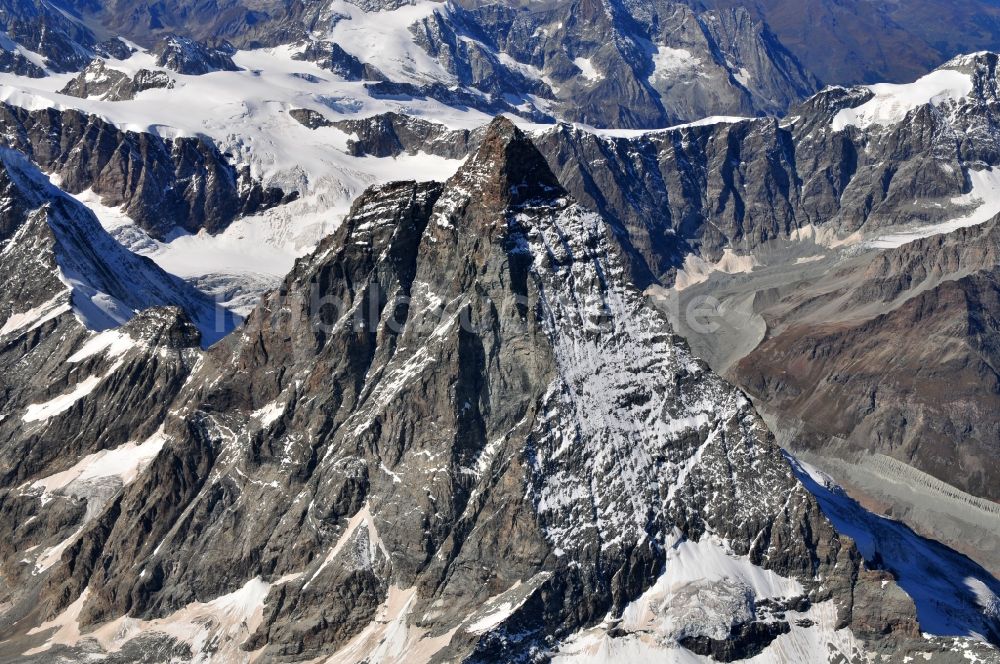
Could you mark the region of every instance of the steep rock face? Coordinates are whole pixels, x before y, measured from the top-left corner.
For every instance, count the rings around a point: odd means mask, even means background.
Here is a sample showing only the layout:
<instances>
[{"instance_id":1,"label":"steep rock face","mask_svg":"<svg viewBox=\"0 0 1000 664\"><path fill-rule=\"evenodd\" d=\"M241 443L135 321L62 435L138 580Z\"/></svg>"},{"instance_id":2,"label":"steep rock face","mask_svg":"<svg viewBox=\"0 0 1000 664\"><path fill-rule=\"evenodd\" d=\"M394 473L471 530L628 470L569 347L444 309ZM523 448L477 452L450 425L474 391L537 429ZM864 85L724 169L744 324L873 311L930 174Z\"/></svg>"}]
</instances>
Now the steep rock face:
<instances>
[{"instance_id":1,"label":"steep rock face","mask_svg":"<svg viewBox=\"0 0 1000 664\"><path fill-rule=\"evenodd\" d=\"M8 39L28 50L44 56L46 66L57 72L76 71L84 67L91 58L98 41L87 27L54 4L45 0L6 0L0 4L0 29ZM5 51L15 50L9 43L3 47Z\"/></svg>"},{"instance_id":2,"label":"steep rock face","mask_svg":"<svg viewBox=\"0 0 1000 664\"><path fill-rule=\"evenodd\" d=\"M572 3L541 3L519 10L499 4L462 3L466 10L443 9L413 29L430 54L437 56L464 83L493 93L538 93L556 100L552 108L559 118L600 126L629 127L660 127L713 114L752 115L783 110L788 104L813 92L818 86L761 22L754 22L746 11L698 13L683 4L668 2L635 4L586 0Z\"/></svg>"},{"instance_id":3,"label":"steep rock face","mask_svg":"<svg viewBox=\"0 0 1000 664\"><path fill-rule=\"evenodd\" d=\"M67 548L79 545L79 536L107 508L113 509L116 496L155 457L165 442L158 429L167 409L200 356L200 333L183 311L176 308L147 309L120 328L96 334L89 332L68 309L53 312L32 328L0 335L0 386L5 400L0 417L0 434L4 456L0 494L0 514L3 520L2 568L5 582L0 588L3 603L17 606L3 627L32 613L38 584Z\"/></svg>"},{"instance_id":4,"label":"steep rock face","mask_svg":"<svg viewBox=\"0 0 1000 664\"><path fill-rule=\"evenodd\" d=\"M4 461L0 466L0 507L5 525L5 552L34 550L28 565L5 556L4 602L22 599L34 576L54 564L68 540L89 519L95 518L114 491L97 480L126 474L138 444L152 437L200 353L201 334L188 313L216 340L235 325L235 318L145 259L130 255L105 233L89 211L50 185L23 157L7 149L2 150L3 235L0 241L0 287L5 295L0 314L0 395L0 438ZM25 480L40 477L56 477L52 485L35 486L25 494ZM44 492L71 485L75 488L40 512L53 496ZM140 457L156 454L147 447Z\"/></svg>"},{"instance_id":5,"label":"steep rock face","mask_svg":"<svg viewBox=\"0 0 1000 664\"><path fill-rule=\"evenodd\" d=\"M454 6L447 6L409 27L417 43L431 55L439 60L444 68L455 76L458 83L495 96L509 95L519 97L530 94L549 95L550 88L536 76L532 77L516 67L509 66L502 62L497 45L497 35L489 33L489 28L478 25L474 17Z\"/></svg>"},{"instance_id":6,"label":"steep rock face","mask_svg":"<svg viewBox=\"0 0 1000 664\"><path fill-rule=\"evenodd\" d=\"M805 3L794 0L702 0L702 4L713 9L748 8L756 18L765 20L788 48L810 71L827 83L857 84L886 81L903 82L920 75L959 53L983 49L995 49L1000 37L1000 14L993 3L976 0L959 0L955 2L924 0L902 3L873 3L862 0L809 0Z\"/></svg>"},{"instance_id":7,"label":"steep rock face","mask_svg":"<svg viewBox=\"0 0 1000 664\"><path fill-rule=\"evenodd\" d=\"M909 86L918 101L911 103L879 98L868 88L830 88L797 106L787 120L761 119L699 123L632 136L597 133L562 124L536 134L534 140L563 185L582 203L600 212L642 258L636 277L670 283L690 252L714 263L729 248L739 255L750 254L777 239L820 235L833 243L858 231L870 236L898 227L932 226L974 213L985 193L974 189L977 181L988 189L993 167L1000 165L997 125L997 54L979 54L950 61L927 80ZM467 135L415 120L379 116L343 124L359 134L350 149L368 154L388 155L418 150L454 156L456 146L474 148ZM926 87L927 103L920 103L919 90ZM948 92L953 81L962 90ZM930 100L940 90L941 100Z\"/></svg>"},{"instance_id":8,"label":"steep rock face","mask_svg":"<svg viewBox=\"0 0 1000 664\"><path fill-rule=\"evenodd\" d=\"M961 227L984 222L999 209L994 197L997 156L997 55L984 53L954 59L920 83L897 88L829 88L801 105L785 121L758 120L683 127L636 136L591 132L564 125L537 132L533 138L563 186L588 208L600 210L628 255L635 283L680 283L682 305L703 296L722 298L731 333L704 335L685 329L698 351L721 371L751 353L729 376L755 396L782 433L782 442L862 466L872 454L887 456L904 470L885 471L900 484L911 470L930 473L922 482L945 481L942 499L965 490L957 502L989 506L996 483L989 460L995 454L993 418L986 415L995 409L995 327L991 315L995 277L995 225ZM416 120L377 115L344 127L355 134L352 151L386 155L419 150L452 155L455 146L476 146L475 135ZM905 516L911 525L956 546L995 571L997 542L946 524L921 522L922 503L908 508L884 496L867 504ZM954 389L948 376L966 381Z\"/></svg>"},{"instance_id":9,"label":"steep rock face","mask_svg":"<svg viewBox=\"0 0 1000 664\"><path fill-rule=\"evenodd\" d=\"M91 189L109 206L119 206L153 237L161 238L175 228L196 232L203 228L212 233L220 231L239 216L256 212L287 200L282 190L264 187L250 176L247 169L235 169L214 146L194 137L166 139L147 133L123 131L99 118L72 110L58 111L51 109L31 111L3 104L0 113L5 127L4 144L25 153L45 171L60 178L59 185L71 194Z\"/></svg>"},{"instance_id":10,"label":"steep rock face","mask_svg":"<svg viewBox=\"0 0 1000 664\"><path fill-rule=\"evenodd\" d=\"M1000 40L1000 14L987 0L923 0L905 3L875 4L863 0L790 2L786 0L701 0L697 2L636 2L631 0L572 2L502 0L488 3L462 2L463 9L443 7L435 16L413 27L430 52L439 53L456 78L473 82L481 92L512 90L517 98L538 89L562 107L566 118L597 124L650 127L717 114L750 114L778 112L817 89L817 82L849 84L910 80L961 52L996 48ZM161 35L174 33L197 40L227 39L242 47L274 46L315 39L343 16L326 3L245 2L116 0L110 3L74 0L68 6L111 31L151 47ZM365 11L390 11L413 2L352 2ZM49 9L79 31L86 28ZM88 54L93 37L78 41ZM89 56L84 55L70 69L82 68ZM574 113L572 99L586 103Z\"/></svg>"},{"instance_id":11,"label":"steep rock face","mask_svg":"<svg viewBox=\"0 0 1000 664\"><path fill-rule=\"evenodd\" d=\"M40 78L45 76L45 71L40 67L29 60L17 50L9 49L5 45L0 48L0 71L35 78Z\"/></svg>"},{"instance_id":12,"label":"steep rock face","mask_svg":"<svg viewBox=\"0 0 1000 664\"><path fill-rule=\"evenodd\" d=\"M792 104L818 89L818 81L805 71L793 55L784 47L761 18L755 19L742 7L719 11L697 12L672 2L645 3L625 2L638 24L654 26L650 36L653 71L650 80L668 110L676 109L671 116L681 119L700 119L710 108L712 114L735 115L780 114Z\"/></svg>"},{"instance_id":13,"label":"steep rock face","mask_svg":"<svg viewBox=\"0 0 1000 664\"><path fill-rule=\"evenodd\" d=\"M464 158L475 150L482 138L483 128L472 130L451 130L440 124L401 114L392 112L366 118L339 121L334 125L352 136L348 140L348 151L355 156L395 157L400 154L416 154L420 152L457 159Z\"/></svg>"},{"instance_id":14,"label":"steep rock face","mask_svg":"<svg viewBox=\"0 0 1000 664\"><path fill-rule=\"evenodd\" d=\"M467 108L473 108L481 112L493 115L508 113L518 116L530 121L541 123L550 123L554 121L553 117L531 104L513 104L510 97L485 94L475 89L453 86L440 82L420 84L392 81L380 81L365 83L365 89L372 98L399 99L415 98L424 100L431 99L448 106Z\"/></svg>"},{"instance_id":15,"label":"steep rock face","mask_svg":"<svg viewBox=\"0 0 1000 664\"><path fill-rule=\"evenodd\" d=\"M991 111L981 120L980 110L947 114L930 105L917 108L900 124L837 128L832 122L842 108L863 103L868 95L860 93L838 101L830 112L822 110L828 92L796 111L792 121L758 120L679 129L632 138L606 138L564 128L538 139L543 151L572 191L627 227L643 227L669 249L650 254L655 274L664 275L676 256L669 253L680 239L709 261L718 260L726 246L746 255L773 240L794 235L799 228L814 226L838 238L863 229L867 233L903 224L933 224L957 217L968 211L958 199L969 191L968 173L999 162L991 155L996 137L974 142L961 138L976 126L990 122Z\"/></svg>"},{"instance_id":16,"label":"steep rock face","mask_svg":"<svg viewBox=\"0 0 1000 664\"><path fill-rule=\"evenodd\" d=\"M772 119L685 127L650 133L637 137L607 136L563 124L536 132L532 138L563 186L590 209L598 210L637 258L629 264L638 283L646 285L659 279L669 281L691 251L713 258L720 256L727 245L750 249L775 238L789 235L797 228L796 209L801 200L796 189L794 144L791 134ZM450 129L438 124L390 113L359 120L342 121L337 125L353 134L348 147L353 153L387 156L420 151L454 158L477 148L482 132Z\"/></svg>"},{"instance_id":17,"label":"steep rock face","mask_svg":"<svg viewBox=\"0 0 1000 664\"><path fill-rule=\"evenodd\" d=\"M306 36L299 25L287 25L292 17L301 15L305 9L320 10L320 3L306 5L271 1L256 2L251 6L245 3L211 1L193 4L185 0L170 0L163 2L150 2L146 0L112 0L108 2L96 2L92 0L71 0L68 4L86 16L94 17L112 33L121 35L147 47L153 46L160 37L178 34L197 40L228 39L242 45L252 41L272 46Z\"/></svg>"},{"instance_id":18,"label":"steep rock face","mask_svg":"<svg viewBox=\"0 0 1000 664\"><path fill-rule=\"evenodd\" d=\"M99 647L175 648L145 635L155 630L200 634L187 647L211 641L213 655L237 661L260 649L267 659L296 662L330 654L357 661L383 649L392 630L391 653L433 661L548 658L575 638L648 594L677 551L697 549L739 567L744 587L711 576L688 580L692 592L713 594L727 607L741 595L750 608L673 617L684 630L656 632L656 647L676 647L677 639L709 637L721 653L766 647L778 638L855 658L864 639L887 652L935 651L941 646L917 643L912 614L890 625L858 599L886 580L858 575L860 561L851 544L838 537L792 471L748 401L691 356L663 319L628 282L623 253L600 219L571 202L530 141L507 121L498 119L488 130L477 153L445 184L398 183L371 190L359 199L341 228L294 268L282 288L265 298L242 330L207 352L165 418L161 450L138 477L112 497L52 566L30 620L6 628L9 643L34 643L36 656L79 657L78 638L63 634L59 625L112 623L94 634ZM627 621L602 637L626 645L649 631ZM59 633L46 646L17 630L62 613L38 633Z\"/></svg>"},{"instance_id":19,"label":"steep rock face","mask_svg":"<svg viewBox=\"0 0 1000 664\"><path fill-rule=\"evenodd\" d=\"M99 55L106 58L122 60L129 58L136 50L119 37L111 37L97 44L94 48L95 52Z\"/></svg>"},{"instance_id":20,"label":"steep rock face","mask_svg":"<svg viewBox=\"0 0 1000 664\"><path fill-rule=\"evenodd\" d=\"M36 329L50 319L72 310L83 323L93 330L104 330L120 326L136 313L149 307L175 305L182 307L204 332L209 342L215 342L233 328L236 319L179 279L165 273L148 259L139 257L124 249L106 232L88 209L55 187L23 155L4 147L0 152L3 169L0 187L4 194L0 240L5 260L2 281L7 298L0 307L3 335L19 336Z\"/></svg>"},{"instance_id":21,"label":"steep rock face","mask_svg":"<svg viewBox=\"0 0 1000 664\"><path fill-rule=\"evenodd\" d=\"M0 508L4 525L2 603L21 606L9 620L14 621L31 611L39 580L118 493L156 455L164 442L157 432L169 408L201 354L200 344L213 342L233 328L238 319L145 259L130 254L109 236L86 208L51 185L23 156L5 148L0 151L0 187L3 197L0 228L0 289L4 294L0 315Z\"/></svg>"}]
</instances>

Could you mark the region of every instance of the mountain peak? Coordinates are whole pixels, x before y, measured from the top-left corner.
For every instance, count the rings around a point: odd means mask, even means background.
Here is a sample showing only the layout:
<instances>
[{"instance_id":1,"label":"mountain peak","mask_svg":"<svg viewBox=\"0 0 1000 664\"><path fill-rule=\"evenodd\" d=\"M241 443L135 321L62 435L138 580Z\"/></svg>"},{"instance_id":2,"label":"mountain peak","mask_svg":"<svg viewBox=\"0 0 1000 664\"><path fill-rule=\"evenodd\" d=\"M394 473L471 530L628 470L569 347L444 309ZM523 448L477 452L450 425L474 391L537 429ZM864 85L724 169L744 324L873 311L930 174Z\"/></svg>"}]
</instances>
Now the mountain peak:
<instances>
[{"instance_id":1,"label":"mountain peak","mask_svg":"<svg viewBox=\"0 0 1000 664\"><path fill-rule=\"evenodd\" d=\"M550 200L563 197L566 193L541 154L528 136L509 119L499 115L489 125L478 149L448 183L466 189L473 185L479 193L477 200L482 206L494 208L521 207L533 201Z\"/></svg>"},{"instance_id":2,"label":"mountain peak","mask_svg":"<svg viewBox=\"0 0 1000 664\"><path fill-rule=\"evenodd\" d=\"M994 69L1000 57L998 53L990 51L980 51L958 55L938 67L938 69L951 69L965 71L971 70L979 66L988 66Z\"/></svg>"}]
</instances>

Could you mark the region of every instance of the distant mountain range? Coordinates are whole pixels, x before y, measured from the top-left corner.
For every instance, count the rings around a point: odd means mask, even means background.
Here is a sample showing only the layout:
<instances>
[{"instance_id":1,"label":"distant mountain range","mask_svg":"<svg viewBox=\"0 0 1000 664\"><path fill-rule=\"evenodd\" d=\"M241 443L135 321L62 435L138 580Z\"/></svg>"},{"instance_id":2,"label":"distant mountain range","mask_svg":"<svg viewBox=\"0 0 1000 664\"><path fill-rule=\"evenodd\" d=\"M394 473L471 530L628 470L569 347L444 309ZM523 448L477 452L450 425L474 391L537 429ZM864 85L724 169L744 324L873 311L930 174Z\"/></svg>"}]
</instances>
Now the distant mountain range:
<instances>
[{"instance_id":1,"label":"distant mountain range","mask_svg":"<svg viewBox=\"0 0 1000 664\"><path fill-rule=\"evenodd\" d=\"M781 112L818 89L820 82L846 84L909 80L959 53L1000 46L1000 7L985 1L874 3L863 0L794 2L635 2L631 0L577 0L565 2L440 3L438 10L414 13L412 30L422 48L445 67L447 89L434 88L435 78L399 79L382 84L386 94L425 94L494 111L507 110L537 118L556 117L601 126L653 128L713 115L751 115ZM310 42L357 7L372 10L390 9L409 3L394 2L198 3L121 1L108 3L39 1L10 3L0 11L0 25L18 46L41 55L56 71L81 70L92 56L122 49L111 37L122 36L148 47L173 35L219 44L224 39L244 48ZM5 64L6 70L28 72L35 64L14 49ZM363 49L354 54L342 53L363 66L367 56ZM205 59L208 52L183 56ZM31 29L42 20L47 30ZM465 93L450 91L456 82Z\"/></svg>"}]
</instances>

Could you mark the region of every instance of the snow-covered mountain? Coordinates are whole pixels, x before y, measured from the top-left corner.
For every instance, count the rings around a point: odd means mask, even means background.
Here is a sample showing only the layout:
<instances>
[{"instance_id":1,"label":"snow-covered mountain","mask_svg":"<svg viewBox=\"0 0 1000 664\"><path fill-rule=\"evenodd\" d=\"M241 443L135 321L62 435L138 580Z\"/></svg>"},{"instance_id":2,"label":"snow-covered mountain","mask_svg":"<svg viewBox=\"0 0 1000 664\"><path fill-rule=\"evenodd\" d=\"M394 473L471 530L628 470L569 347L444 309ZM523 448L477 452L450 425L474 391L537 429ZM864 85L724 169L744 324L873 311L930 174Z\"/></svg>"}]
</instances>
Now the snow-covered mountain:
<instances>
[{"instance_id":1,"label":"snow-covered mountain","mask_svg":"<svg viewBox=\"0 0 1000 664\"><path fill-rule=\"evenodd\" d=\"M180 306L201 330L207 346L228 334L239 321L237 317L176 276L168 274L148 259L136 255L124 248L107 233L89 209L57 188L22 154L7 148L0 148L4 214L3 234L0 238L3 261L3 289L8 298L2 305L4 311L3 338L20 337L70 310L86 329L101 331L120 327L139 312L154 307L172 305Z\"/></svg>"}]
</instances>

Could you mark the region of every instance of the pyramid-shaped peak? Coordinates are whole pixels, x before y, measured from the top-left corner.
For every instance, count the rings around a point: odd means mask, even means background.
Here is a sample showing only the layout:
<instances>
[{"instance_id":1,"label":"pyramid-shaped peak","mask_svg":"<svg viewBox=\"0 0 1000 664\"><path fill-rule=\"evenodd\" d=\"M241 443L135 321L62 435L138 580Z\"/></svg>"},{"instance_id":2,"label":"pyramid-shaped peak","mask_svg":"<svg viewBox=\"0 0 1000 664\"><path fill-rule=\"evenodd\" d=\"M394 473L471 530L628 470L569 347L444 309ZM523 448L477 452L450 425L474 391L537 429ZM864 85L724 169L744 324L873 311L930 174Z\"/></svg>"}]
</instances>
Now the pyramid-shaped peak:
<instances>
[{"instance_id":1,"label":"pyramid-shaped peak","mask_svg":"<svg viewBox=\"0 0 1000 664\"><path fill-rule=\"evenodd\" d=\"M489 125L478 149L455 175L451 182L471 191L476 191L484 206L517 207L533 202L542 202L567 196L565 192L543 157L529 137L508 118L499 115Z\"/></svg>"}]
</instances>

